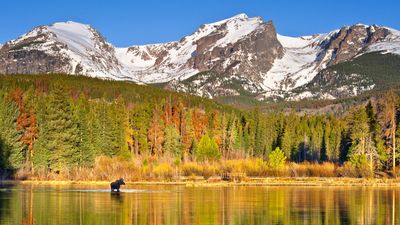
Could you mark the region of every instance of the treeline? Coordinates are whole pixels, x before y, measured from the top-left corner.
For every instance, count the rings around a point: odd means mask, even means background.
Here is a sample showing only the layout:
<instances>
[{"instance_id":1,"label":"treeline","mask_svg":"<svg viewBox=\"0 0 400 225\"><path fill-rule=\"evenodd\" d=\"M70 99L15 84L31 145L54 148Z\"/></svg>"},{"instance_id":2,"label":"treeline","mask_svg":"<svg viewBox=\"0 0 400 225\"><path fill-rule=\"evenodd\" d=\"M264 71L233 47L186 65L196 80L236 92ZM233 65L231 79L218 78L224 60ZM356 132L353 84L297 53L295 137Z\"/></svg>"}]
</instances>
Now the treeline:
<instances>
[{"instance_id":1,"label":"treeline","mask_svg":"<svg viewBox=\"0 0 400 225\"><path fill-rule=\"evenodd\" d=\"M62 173L74 168L89 168L94 166L95 159L100 156L116 157L127 160L141 159L143 164L169 159L176 164L191 162L217 161L223 159L234 159L257 158L268 160L283 151L284 155L278 161L284 158L294 162L332 162L340 164L345 163L356 168L373 171L394 169L400 131L398 127L398 96L390 92L377 102L352 108L343 116L339 117L331 115L304 115L276 113L265 114L257 109L249 111L242 111L217 104L213 101L165 91L160 89L119 82L61 75L44 75L40 76L0 76L0 168L3 174L8 174L22 170L32 172Z\"/></svg>"}]
</instances>

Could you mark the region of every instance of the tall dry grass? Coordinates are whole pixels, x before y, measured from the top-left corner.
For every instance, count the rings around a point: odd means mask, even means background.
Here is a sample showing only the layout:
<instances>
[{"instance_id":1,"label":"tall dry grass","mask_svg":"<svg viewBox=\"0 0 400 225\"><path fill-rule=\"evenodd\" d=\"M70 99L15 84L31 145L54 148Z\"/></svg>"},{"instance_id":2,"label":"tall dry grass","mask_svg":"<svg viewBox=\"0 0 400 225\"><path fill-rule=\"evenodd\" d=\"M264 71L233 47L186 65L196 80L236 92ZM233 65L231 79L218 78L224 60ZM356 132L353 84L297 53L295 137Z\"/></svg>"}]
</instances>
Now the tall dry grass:
<instances>
[{"instance_id":1,"label":"tall dry grass","mask_svg":"<svg viewBox=\"0 0 400 225\"><path fill-rule=\"evenodd\" d=\"M290 163L288 166L289 171L291 177L337 177L338 175L337 169L338 167L337 165L329 162L325 162L321 164L319 163L313 163L305 162L300 164L294 163Z\"/></svg>"},{"instance_id":2,"label":"tall dry grass","mask_svg":"<svg viewBox=\"0 0 400 225\"><path fill-rule=\"evenodd\" d=\"M369 167L370 166L364 165L363 167L359 168L356 167L347 162L342 166L343 167L338 168L338 176L344 177L363 178L370 178L374 176L373 170L372 172Z\"/></svg>"},{"instance_id":3,"label":"tall dry grass","mask_svg":"<svg viewBox=\"0 0 400 225\"><path fill-rule=\"evenodd\" d=\"M120 158L114 158L102 156L96 158L93 168L74 168L70 170L66 170L59 174L53 174L43 170L34 171L33 176L29 176L29 179L50 180L66 180L89 181L108 181L117 179L122 177L127 181L171 181L180 180L183 176L187 178L191 177L196 178L212 179L216 180L226 174L233 174L238 176L251 178L254 177L369 177L373 175L369 170L357 169L348 164L341 166L330 162L320 163L312 163L308 162L300 163L287 163L283 168L277 169L270 168L266 161L258 158L213 161L209 162L197 162L193 161L183 162L177 162L176 159L166 157L158 159L154 157L147 157L128 160ZM22 177L27 177L25 170ZM398 174L400 171L400 167L398 167Z\"/></svg>"}]
</instances>

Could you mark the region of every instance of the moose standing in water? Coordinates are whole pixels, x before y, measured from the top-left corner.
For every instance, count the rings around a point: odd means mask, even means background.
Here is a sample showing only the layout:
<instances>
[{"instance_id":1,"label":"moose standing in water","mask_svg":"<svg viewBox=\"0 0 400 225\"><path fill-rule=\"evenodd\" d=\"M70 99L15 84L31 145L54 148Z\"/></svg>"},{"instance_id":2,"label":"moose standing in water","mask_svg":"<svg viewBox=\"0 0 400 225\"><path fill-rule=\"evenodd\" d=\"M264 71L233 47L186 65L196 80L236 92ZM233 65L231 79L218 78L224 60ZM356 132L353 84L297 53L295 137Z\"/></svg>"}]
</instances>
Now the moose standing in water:
<instances>
[{"instance_id":1,"label":"moose standing in water","mask_svg":"<svg viewBox=\"0 0 400 225\"><path fill-rule=\"evenodd\" d=\"M115 181L110 184L111 188L111 192L120 192L120 190L119 190L121 185L125 185L123 178L119 178L121 179Z\"/></svg>"}]
</instances>

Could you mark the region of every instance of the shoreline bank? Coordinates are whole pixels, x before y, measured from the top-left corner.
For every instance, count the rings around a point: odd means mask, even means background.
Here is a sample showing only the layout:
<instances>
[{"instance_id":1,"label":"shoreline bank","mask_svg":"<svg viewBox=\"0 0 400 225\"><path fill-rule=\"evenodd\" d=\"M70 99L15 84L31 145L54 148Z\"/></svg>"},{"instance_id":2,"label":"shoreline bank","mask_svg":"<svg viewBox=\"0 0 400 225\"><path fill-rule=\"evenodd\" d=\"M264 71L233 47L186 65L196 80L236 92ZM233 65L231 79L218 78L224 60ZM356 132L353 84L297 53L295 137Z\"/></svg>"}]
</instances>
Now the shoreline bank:
<instances>
[{"instance_id":1,"label":"shoreline bank","mask_svg":"<svg viewBox=\"0 0 400 225\"><path fill-rule=\"evenodd\" d=\"M218 181L214 182L206 181L137 181L131 182L127 180L126 185L180 185L190 187L202 187L213 186L217 187L232 186L360 186L383 187L400 187L400 179L388 179L376 178L372 179L360 178L317 178L313 177L295 178L286 178L283 177L279 178L249 178L248 180L239 182L225 181ZM63 180L1 180L0 185L19 185L17 184L26 185L109 185L111 181L85 181Z\"/></svg>"}]
</instances>

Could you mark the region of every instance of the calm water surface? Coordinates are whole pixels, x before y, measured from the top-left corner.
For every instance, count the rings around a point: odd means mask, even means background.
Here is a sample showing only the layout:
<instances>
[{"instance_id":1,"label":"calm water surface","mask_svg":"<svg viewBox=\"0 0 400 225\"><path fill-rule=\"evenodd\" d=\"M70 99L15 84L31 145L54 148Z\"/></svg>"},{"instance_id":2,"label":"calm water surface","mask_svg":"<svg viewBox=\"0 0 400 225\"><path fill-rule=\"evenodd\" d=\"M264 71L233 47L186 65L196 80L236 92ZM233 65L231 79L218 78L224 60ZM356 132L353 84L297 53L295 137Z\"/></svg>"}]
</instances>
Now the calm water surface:
<instances>
[{"instance_id":1,"label":"calm water surface","mask_svg":"<svg viewBox=\"0 0 400 225\"><path fill-rule=\"evenodd\" d=\"M108 185L100 186L40 186L20 185L0 188L0 224L48 225L61 224L102 224L106 225L151 224L157 225L196 224L202 225L213 224L240 224L244 225L265 224L327 224L331 225L340 224L395 224L400 225L400 188L342 187L195 187L173 186L124 186L121 194L111 194L108 190Z\"/></svg>"}]
</instances>

